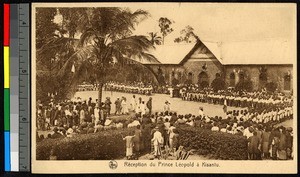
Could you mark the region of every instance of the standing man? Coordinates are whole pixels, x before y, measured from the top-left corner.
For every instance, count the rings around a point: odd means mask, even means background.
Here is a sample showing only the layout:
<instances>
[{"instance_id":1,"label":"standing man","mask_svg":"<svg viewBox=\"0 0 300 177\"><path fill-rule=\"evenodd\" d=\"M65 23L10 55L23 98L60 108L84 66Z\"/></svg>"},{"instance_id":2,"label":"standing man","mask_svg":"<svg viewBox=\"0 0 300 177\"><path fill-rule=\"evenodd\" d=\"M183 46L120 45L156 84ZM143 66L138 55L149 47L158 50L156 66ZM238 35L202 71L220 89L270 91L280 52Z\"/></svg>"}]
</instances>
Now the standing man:
<instances>
[{"instance_id":1,"label":"standing man","mask_svg":"<svg viewBox=\"0 0 300 177\"><path fill-rule=\"evenodd\" d=\"M144 101L142 101L142 103L140 105L141 112L141 116L145 115L146 113L146 106Z\"/></svg>"},{"instance_id":2,"label":"standing man","mask_svg":"<svg viewBox=\"0 0 300 177\"><path fill-rule=\"evenodd\" d=\"M227 100L226 95L224 99L223 110L226 116L227 110Z\"/></svg>"},{"instance_id":3,"label":"standing man","mask_svg":"<svg viewBox=\"0 0 300 177\"><path fill-rule=\"evenodd\" d=\"M95 121L95 125L97 125L100 120L100 110L97 104L94 110Z\"/></svg>"},{"instance_id":4,"label":"standing man","mask_svg":"<svg viewBox=\"0 0 300 177\"><path fill-rule=\"evenodd\" d=\"M147 107L149 111L150 116L152 112L152 97L150 97L146 104Z\"/></svg>"},{"instance_id":5,"label":"standing man","mask_svg":"<svg viewBox=\"0 0 300 177\"><path fill-rule=\"evenodd\" d=\"M80 124L82 124L85 120L85 112L83 108L84 107L81 107L80 114Z\"/></svg>"},{"instance_id":6,"label":"standing man","mask_svg":"<svg viewBox=\"0 0 300 177\"><path fill-rule=\"evenodd\" d=\"M121 112L121 100L119 98L119 96L115 102L115 115L122 113Z\"/></svg>"},{"instance_id":7,"label":"standing man","mask_svg":"<svg viewBox=\"0 0 300 177\"><path fill-rule=\"evenodd\" d=\"M170 105L169 107L170 103L167 101L166 100L164 107L164 112L168 111L169 113L170 111Z\"/></svg>"},{"instance_id":8,"label":"standing man","mask_svg":"<svg viewBox=\"0 0 300 177\"><path fill-rule=\"evenodd\" d=\"M130 105L131 103L131 110L134 111L136 110L136 105L137 105L135 97L135 95L133 95L132 99Z\"/></svg>"},{"instance_id":9,"label":"standing man","mask_svg":"<svg viewBox=\"0 0 300 177\"><path fill-rule=\"evenodd\" d=\"M163 140L164 140L162 136L161 132L160 132L158 127L155 127L153 137L151 140L153 142L154 148L154 156L159 159L160 159L161 154L162 156L161 151L161 145L163 144Z\"/></svg>"},{"instance_id":10,"label":"standing man","mask_svg":"<svg viewBox=\"0 0 300 177\"><path fill-rule=\"evenodd\" d=\"M111 109L111 102L109 97L107 97L105 103L105 108L107 112L107 115L110 115Z\"/></svg>"}]
</instances>

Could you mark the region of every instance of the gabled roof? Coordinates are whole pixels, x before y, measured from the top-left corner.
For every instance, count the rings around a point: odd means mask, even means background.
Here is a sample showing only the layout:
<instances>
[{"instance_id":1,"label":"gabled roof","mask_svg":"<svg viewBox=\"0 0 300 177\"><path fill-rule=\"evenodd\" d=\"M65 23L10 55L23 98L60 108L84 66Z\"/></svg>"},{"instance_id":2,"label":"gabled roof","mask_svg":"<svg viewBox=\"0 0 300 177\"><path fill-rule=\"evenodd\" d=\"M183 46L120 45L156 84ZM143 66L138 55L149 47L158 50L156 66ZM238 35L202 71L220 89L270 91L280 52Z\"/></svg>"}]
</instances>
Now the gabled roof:
<instances>
[{"instance_id":1,"label":"gabled roof","mask_svg":"<svg viewBox=\"0 0 300 177\"><path fill-rule=\"evenodd\" d=\"M163 45L157 45L154 47L156 48L149 52L149 53L155 56L161 64L179 64L189 53L193 48L195 45L195 43L190 43L188 44L181 44ZM142 60L142 63L145 64L155 64L157 63L152 63L148 61L144 60Z\"/></svg>"},{"instance_id":2,"label":"gabled roof","mask_svg":"<svg viewBox=\"0 0 300 177\"><path fill-rule=\"evenodd\" d=\"M223 43L209 42L202 41L205 46L210 50L223 65L232 65L255 64L292 64L295 59L295 49L290 41L284 40L280 40L268 39L270 40L252 41L226 42Z\"/></svg>"},{"instance_id":3,"label":"gabled roof","mask_svg":"<svg viewBox=\"0 0 300 177\"><path fill-rule=\"evenodd\" d=\"M214 42L202 41L198 43L181 44L165 45L160 45L156 46L150 53L156 57L161 64L182 64L189 59L188 57L192 54L199 45L202 42L209 50L220 62L223 65L252 65L257 64L261 65L276 64L293 64L293 60L295 60L296 46L293 47L293 44L289 41L285 40L273 39L267 39L269 40L251 41L225 42ZM155 63L144 60L140 61L144 64L158 64L160 63Z\"/></svg>"}]
</instances>

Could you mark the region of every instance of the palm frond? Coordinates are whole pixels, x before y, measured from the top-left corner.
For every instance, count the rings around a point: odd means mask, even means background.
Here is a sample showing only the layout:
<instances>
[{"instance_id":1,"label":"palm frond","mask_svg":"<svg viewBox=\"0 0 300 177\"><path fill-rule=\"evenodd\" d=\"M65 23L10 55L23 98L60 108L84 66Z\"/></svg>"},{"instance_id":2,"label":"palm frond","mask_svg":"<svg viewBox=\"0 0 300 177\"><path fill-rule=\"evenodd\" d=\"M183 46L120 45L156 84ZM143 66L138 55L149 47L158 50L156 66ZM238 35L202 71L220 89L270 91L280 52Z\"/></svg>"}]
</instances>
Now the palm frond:
<instances>
[{"instance_id":1,"label":"palm frond","mask_svg":"<svg viewBox=\"0 0 300 177\"><path fill-rule=\"evenodd\" d=\"M115 41L110 45L114 47L114 48L118 48L121 52L122 50L124 55L125 54L128 52L138 53L144 51L149 51L150 49L154 49L153 45L152 44L147 38L147 37L140 35L136 36L131 36L127 38L122 39Z\"/></svg>"},{"instance_id":2,"label":"palm frond","mask_svg":"<svg viewBox=\"0 0 300 177\"><path fill-rule=\"evenodd\" d=\"M76 65L80 67L86 63L91 61L88 60L93 58L94 50L95 50L94 46L90 45L87 46L76 49L78 50L66 60L61 69L59 69L58 74L60 76L65 74L66 73L71 71L71 67L76 61Z\"/></svg>"},{"instance_id":3,"label":"palm frond","mask_svg":"<svg viewBox=\"0 0 300 177\"><path fill-rule=\"evenodd\" d=\"M81 34L79 42L79 46L81 47L85 45L86 43L90 42L90 41L92 38L97 36L96 31L91 28L86 29L82 34Z\"/></svg>"}]
</instances>

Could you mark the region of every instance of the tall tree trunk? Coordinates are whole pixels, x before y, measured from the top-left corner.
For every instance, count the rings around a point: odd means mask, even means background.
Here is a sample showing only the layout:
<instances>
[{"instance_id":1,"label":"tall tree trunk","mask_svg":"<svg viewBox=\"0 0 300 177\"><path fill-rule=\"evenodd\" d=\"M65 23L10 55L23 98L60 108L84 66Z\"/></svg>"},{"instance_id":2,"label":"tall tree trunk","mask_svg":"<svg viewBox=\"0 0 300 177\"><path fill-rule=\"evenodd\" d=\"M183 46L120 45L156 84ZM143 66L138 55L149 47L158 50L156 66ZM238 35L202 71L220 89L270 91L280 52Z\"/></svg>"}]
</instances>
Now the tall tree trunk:
<instances>
[{"instance_id":1,"label":"tall tree trunk","mask_svg":"<svg viewBox=\"0 0 300 177\"><path fill-rule=\"evenodd\" d=\"M101 80L100 82L97 83L99 83L98 90L98 107L101 108L102 97L102 93L103 83Z\"/></svg>"}]
</instances>

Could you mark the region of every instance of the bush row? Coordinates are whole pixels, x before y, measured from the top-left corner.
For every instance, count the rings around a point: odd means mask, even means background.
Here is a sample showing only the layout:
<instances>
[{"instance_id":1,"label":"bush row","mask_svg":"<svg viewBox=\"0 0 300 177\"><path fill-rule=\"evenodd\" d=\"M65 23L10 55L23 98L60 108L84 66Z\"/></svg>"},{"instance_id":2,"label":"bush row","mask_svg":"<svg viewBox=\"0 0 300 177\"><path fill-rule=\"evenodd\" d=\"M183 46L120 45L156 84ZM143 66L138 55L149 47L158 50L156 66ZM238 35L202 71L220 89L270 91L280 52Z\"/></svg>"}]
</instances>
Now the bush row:
<instances>
[{"instance_id":1,"label":"bush row","mask_svg":"<svg viewBox=\"0 0 300 177\"><path fill-rule=\"evenodd\" d=\"M201 155L211 155L213 159L232 160L247 160L247 140L245 137L226 133L218 132L213 132L210 130L186 126L180 126L176 128L179 130L180 140L180 144L188 149L194 149Z\"/></svg>"},{"instance_id":2,"label":"bush row","mask_svg":"<svg viewBox=\"0 0 300 177\"><path fill-rule=\"evenodd\" d=\"M54 152L58 159L59 160L106 160L117 159L125 157L125 141L121 138L129 134L134 129L128 128L129 129L108 130L93 134L79 134L71 138L51 139L46 139L40 142L37 142L36 160L48 160L50 155L51 150L54 149Z\"/></svg>"},{"instance_id":3,"label":"bush row","mask_svg":"<svg viewBox=\"0 0 300 177\"><path fill-rule=\"evenodd\" d=\"M37 142L37 160L48 160L52 149L54 149L54 152L58 160L103 160L120 159L125 157L125 141L121 138L129 134L134 128L124 128L126 129L108 130L103 131L93 134L79 134L72 138L50 139L46 139L40 142ZM247 159L247 141L245 137L219 132L213 132L209 130L198 128L182 125L176 128L178 129L180 137L180 145L184 146L187 149L194 149L201 155L211 155L213 159L234 160L243 160ZM145 151L150 151L150 139L152 138L150 134L151 129L150 125L145 127L144 139Z\"/></svg>"}]
</instances>

